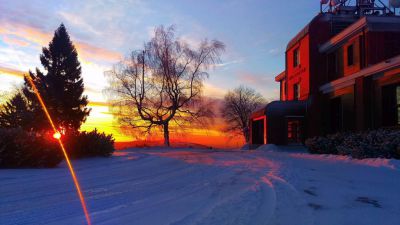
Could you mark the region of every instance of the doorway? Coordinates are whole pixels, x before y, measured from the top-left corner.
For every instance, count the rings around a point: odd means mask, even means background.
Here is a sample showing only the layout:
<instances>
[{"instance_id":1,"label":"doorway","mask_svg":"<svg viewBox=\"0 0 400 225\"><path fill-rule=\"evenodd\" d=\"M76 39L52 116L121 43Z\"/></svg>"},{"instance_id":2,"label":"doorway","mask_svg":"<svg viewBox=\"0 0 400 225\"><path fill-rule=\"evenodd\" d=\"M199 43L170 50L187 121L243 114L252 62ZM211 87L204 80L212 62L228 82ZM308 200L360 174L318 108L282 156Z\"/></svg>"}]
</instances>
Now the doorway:
<instances>
[{"instance_id":1,"label":"doorway","mask_svg":"<svg viewBox=\"0 0 400 225\"><path fill-rule=\"evenodd\" d=\"M265 144L264 141L265 133L264 135L265 127L265 118L261 119L255 120L252 121L252 144L258 145L262 145Z\"/></svg>"},{"instance_id":2,"label":"doorway","mask_svg":"<svg viewBox=\"0 0 400 225\"><path fill-rule=\"evenodd\" d=\"M304 140L304 134L303 129L304 131L303 125L304 117L288 117L286 118L287 130L287 143L290 144L299 144L303 142Z\"/></svg>"}]
</instances>

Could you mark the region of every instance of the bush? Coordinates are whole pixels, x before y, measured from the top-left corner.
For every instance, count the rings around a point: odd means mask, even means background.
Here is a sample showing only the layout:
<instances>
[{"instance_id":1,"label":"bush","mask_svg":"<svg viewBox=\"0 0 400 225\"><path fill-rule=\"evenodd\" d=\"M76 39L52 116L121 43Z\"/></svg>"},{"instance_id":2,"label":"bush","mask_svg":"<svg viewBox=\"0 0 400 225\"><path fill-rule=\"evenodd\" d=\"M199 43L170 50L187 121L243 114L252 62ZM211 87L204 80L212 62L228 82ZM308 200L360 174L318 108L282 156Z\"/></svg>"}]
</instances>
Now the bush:
<instances>
[{"instance_id":1,"label":"bush","mask_svg":"<svg viewBox=\"0 0 400 225\"><path fill-rule=\"evenodd\" d=\"M317 154L331 154L348 155L354 158L395 158L400 159L400 130L396 129L380 129L378 130L374 130L356 133L352 132L339 133L325 137L315 137L306 140L306 145L308 148L310 153Z\"/></svg>"},{"instance_id":2,"label":"bush","mask_svg":"<svg viewBox=\"0 0 400 225\"><path fill-rule=\"evenodd\" d=\"M0 168L22 168L33 167L37 168L46 167L55 167L62 161L63 157L62 153L57 143L51 138L49 138L45 135L40 135L36 133L28 132L21 129L13 128L15 129L0 129Z\"/></svg>"},{"instance_id":3,"label":"bush","mask_svg":"<svg viewBox=\"0 0 400 225\"><path fill-rule=\"evenodd\" d=\"M115 150L114 145L114 140L112 135L108 135L103 132L103 133L98 132L96 128L94 131L88 132L84 131L76 134L70 135L64 140L66 140L67 150L71 158L77 158L94 157L98 156L103 157L110 157Z\"/></svg>"}]
</instances>

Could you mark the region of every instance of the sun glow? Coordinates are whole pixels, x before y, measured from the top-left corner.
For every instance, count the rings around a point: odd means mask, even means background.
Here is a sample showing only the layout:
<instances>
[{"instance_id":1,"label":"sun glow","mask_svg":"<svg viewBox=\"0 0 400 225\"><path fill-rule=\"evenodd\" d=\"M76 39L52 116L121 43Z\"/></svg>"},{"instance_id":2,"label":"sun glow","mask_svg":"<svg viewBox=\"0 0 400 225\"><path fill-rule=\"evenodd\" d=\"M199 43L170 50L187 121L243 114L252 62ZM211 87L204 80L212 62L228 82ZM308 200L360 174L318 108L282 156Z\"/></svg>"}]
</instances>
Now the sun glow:
<instances>
[{"instance_id":1,"label":"sun glow","mask_svg":"<svg viewBox=\"0 0 400 225\"><path fill-rule=\"evenodd\" d=\"M91 223L89 215L82 191L76 175L66 150L63 144L61 139L61 135L56 128L52 119L43 100L30 75L26 75L27 79L31 85L38 99L47 118L52 127L54 132L53 136L56 140L57 139L66 161L71 175L76 188L85 216L88 225L91 225Z\"/></svg>"},{"instance_id":2,"label":"sun glow","mask_svg":"<svg viewBox=\"0 0 400 225\"><path fill-rule=\"evenodd\" d=\"M60 139L61 138L61 134L59 132L55 132L53 135L53 138L56 139Z\"/></svg>"}]
</instances>

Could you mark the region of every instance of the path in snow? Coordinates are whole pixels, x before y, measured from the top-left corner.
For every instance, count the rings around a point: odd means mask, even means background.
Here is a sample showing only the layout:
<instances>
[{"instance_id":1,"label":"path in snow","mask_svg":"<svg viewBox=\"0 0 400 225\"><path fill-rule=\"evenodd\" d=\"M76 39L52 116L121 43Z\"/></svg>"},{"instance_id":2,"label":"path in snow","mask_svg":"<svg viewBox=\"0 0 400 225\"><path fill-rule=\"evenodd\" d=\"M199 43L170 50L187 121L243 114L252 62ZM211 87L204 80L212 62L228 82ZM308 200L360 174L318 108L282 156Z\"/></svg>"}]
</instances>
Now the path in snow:
<instances>
[{"instance_id":1,"label":"path in snow","mask_svg":"<svg viewBox=\"0 0 400 225\"><path fill-rule=\"evenodd\" d=\"M201 224L222 225L226 224L261 225L270 225L285 224L289 225L372 224L398 225L400 220L400 183L399 160L351 160L347 157L311 155L290 150L279 152L272 146L267 146L260 150L250 152L246 151L221 151L186 149L134 149L118 152L110 159L103 158L79 160L73 162L87 202L93 224L163 224L170 225ZM84 224L85 220L73 185L65 164L55 169L36 169L0 170L0 224Z\"/></svg>"}]
</instances>

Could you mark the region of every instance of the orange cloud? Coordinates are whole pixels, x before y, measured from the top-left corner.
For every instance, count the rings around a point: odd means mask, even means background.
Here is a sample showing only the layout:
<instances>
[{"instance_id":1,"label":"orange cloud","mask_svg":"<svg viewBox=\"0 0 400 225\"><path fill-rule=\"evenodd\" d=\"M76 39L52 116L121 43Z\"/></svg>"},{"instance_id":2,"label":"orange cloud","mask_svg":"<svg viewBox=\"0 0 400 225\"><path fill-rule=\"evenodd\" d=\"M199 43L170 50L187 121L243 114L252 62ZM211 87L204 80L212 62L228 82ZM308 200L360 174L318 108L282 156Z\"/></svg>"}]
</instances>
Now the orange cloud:
<instances>
[{"instance_id":1,"label":"orange cloud","mask_svg":"<svg viewBox=\"0 0 400 225\"><path fill-rule=\"evenodd\" d=\"M30 45L30 43L16 38L9 35L4 35L3 40L4 43L11 45L16 45L18 46L25 47L29 45Z\"/></svg>"},{"instance_id":2,"label":"orange cloud","mask_svg":"<svg viewBox=\"0 0 400 225\"><path fill-rule=\"evenodd\" d=\"M226 90L219 87L213 85L209 83L204 83L204 88L203 92L205 96L213 98L220 98L222 99L226 93Z\"/></svg>"},{"instance_id":3,"label":"orange cloud","mask_svg":"<svg viewBox=\"0 0 400 225\"><path fill-rule=\"evenodd\" d=\"M0 74L7 75L15 77L22 78L24 77L24 74L28 73L26 72L25 72L15 69L5 67L1 67L0 65Z\"/></svg>"},{"instance_id":4,"label":"orange cloud","mask_svg":"<svg viewBox=\"0 0 400 225\"><path fill-rule=\"evenodd\" d=\"M87 43L81 42L77 41L79 42L75 42L75 45L80 56L88 60L89 59L97 60L114 61L118 61L122 59L122 55L118 52L95 46Z\"/></svg>"},{"instance_id":5,"label":"orange cloud","mask_svg":"<svg viewBox=\"0 0 400 225\"><path fill-rule=\"evenodd\" d=\"M110 105L106 102L101 102L91 101L87 104L90 106L95 107L107 107Z\"/></svg>"},{"instance_id":6,"label":"orange cloud","mask_svg":"<svg viewBox=\"0 0 400 225\"><path fill-rule=\"evenodd\" d=\"M262 74L257 75L257 74L246 73L242 73L238 75L238 78L245 83L255 85L262 85L268 82L273 82L275 81L271 78Z\"/></svg>"},{"instance_id":7,"label":"orange cloud","mask_svg":"<svg viewBox=\"0 0 400 225\"><path fill-rule=\"evenodd\" d=\"M3 24L0 30L0 35L3 35L3 40L5 39L7 43L20 46L26 46L30 43L36 44L40 46L47 46L53 36L53 32L47 32L37 28L18 23L12 22L7 22L9 23ZM121 60L122 56L119 52L100 47L87 43L80 41L76 41L72 40L77 48L79 56L83 57L86 60L95 60L112 61L116 61ZM15 38L11 39L7 36L15 36Z\"/></svg>"},{"instance_id":8,"label":"orange cloud","mask_svg":"<svg viewBox=\"0 0 400 225\"><path fill-rule=\"evenodd\" d=\"M47 45L51 38L52 34L44 32L37 28L27 26L23 24L13 22L9 22L5 24L2 24L2 29L0 29L0 34L5 35L13 35L19 38L42 46Z\"/></svg>"}]
</instances>

